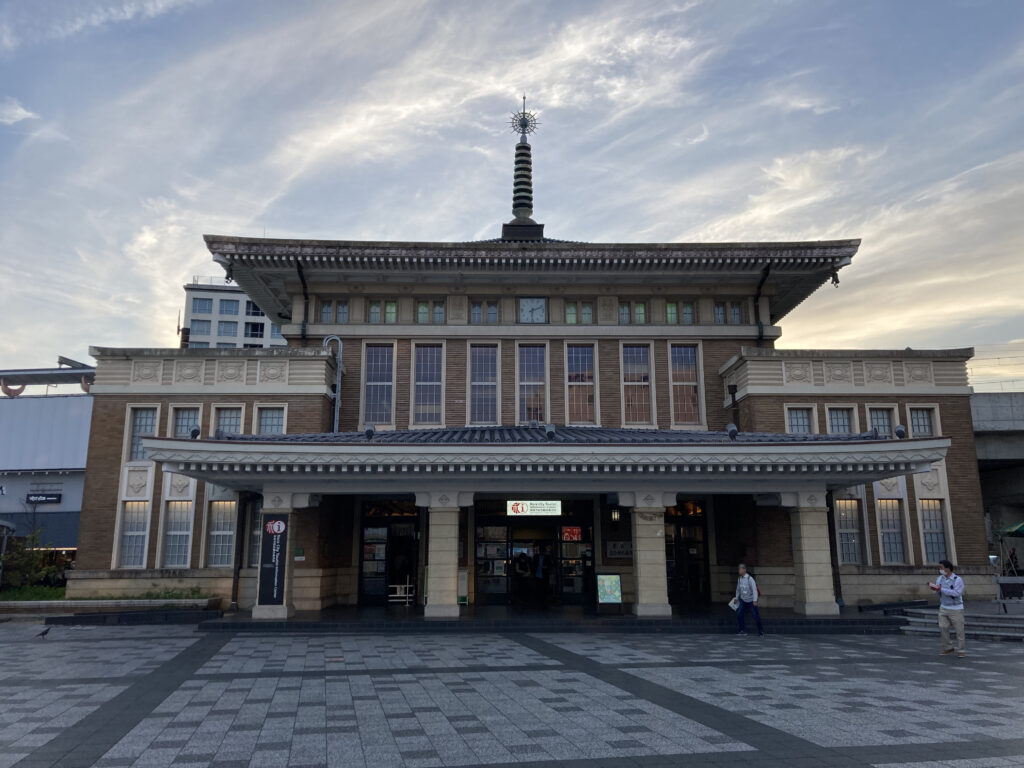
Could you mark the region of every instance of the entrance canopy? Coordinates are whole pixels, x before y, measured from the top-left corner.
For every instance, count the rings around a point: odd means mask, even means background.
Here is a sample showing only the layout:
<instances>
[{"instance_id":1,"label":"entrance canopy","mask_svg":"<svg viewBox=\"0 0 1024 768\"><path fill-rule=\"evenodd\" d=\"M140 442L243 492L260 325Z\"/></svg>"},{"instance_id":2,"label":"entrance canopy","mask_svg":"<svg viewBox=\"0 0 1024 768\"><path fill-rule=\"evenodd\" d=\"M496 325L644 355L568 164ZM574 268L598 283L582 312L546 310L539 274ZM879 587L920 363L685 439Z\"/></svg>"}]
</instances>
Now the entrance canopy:
<instances>
[{"instance_id":1,"label":"entrance canopy","mask_svg":"<svg viewBox=\"0 0 1024 768\"><path fill-rule=\"evenodd\" d=\"M754 493L838 489L900 475L930 471L931 463L943 459L950 444L949 438L882 440L874 431L855 435L833 435L701 432L663 430L533 427L510 427L379 431L282 435L237 435L220 433L212 440L148 438L143 441L148 457L161 463L165 471L189 476L237 490L262 491L267 487L306 493L416 493L441 488L481 492L520 492L528 490L613 493L649 487L678 488L679 492Z\"/></svg>"}]
</instances>

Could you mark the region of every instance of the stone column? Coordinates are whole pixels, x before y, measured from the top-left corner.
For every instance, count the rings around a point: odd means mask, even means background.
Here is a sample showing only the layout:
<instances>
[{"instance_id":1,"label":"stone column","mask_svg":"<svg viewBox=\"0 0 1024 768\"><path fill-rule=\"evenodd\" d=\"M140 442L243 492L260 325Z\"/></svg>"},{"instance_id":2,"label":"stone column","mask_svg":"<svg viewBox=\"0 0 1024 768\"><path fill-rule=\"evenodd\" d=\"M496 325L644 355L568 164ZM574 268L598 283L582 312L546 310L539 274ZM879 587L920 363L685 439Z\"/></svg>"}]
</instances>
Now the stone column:
<instances>
[{"instance_id":1,"label":"stone column","mask_svg":"<svg viewBox=\"0 0 1024 768\"><path fill-rule=\"evenodd\" d=\"M472 493L443 492L417 493L417 505L428 508L426 602L423 615L427 618L457 618L460 614L458 599L458 556L460 507L472 505Z\"/></svg>"},{"instance_id":2,"label":"stone column","mask_svg":"<svg viewBox=\"0 0 1024 768\"><path fill-rule=\"evenodd\" d=\"M806 615L839 615L839 610L834 591L828 530L828 507L801 506L790 509L793 556L794 562L794 611Z\"/></svg>"},{"instance_id":3,"label":"stone column","mask_svg":"<svg viewBox=\"0 0 1024 768\"><path fill-rule=\"evenodd\" d=\"M257 600L252 610L252 619L283 620L295 614L292 596L293 570L294 564L292 554L296 538L295 521L297 517L292 508L279 506L284 500L281 494L271 498L265 497L265 503L273 503L275 507L262 509L261 518L260 565L258 569L257 592ZM275 554L265 542L276 534L267 529L268 523L284 522L284 529L282 534L283 544L276 553L277 561L276 566L274 560ZM275 568L283 569L283 584L281 588L282 593L276 598L270 593L275 574ZM244 531L238 531L235 535L245 535Z\"/></svg>"},{"instance_id":4,"label":"stone column","mask_svg":"<svg viewBox=\"0 0 1024 768\"><path fill-rule=\"evenodd\" d=\"M631 515L632 523L635 599L632 612L641 617L658 617L671 616L672 611L668 601L664 531L665 507L634 507Z\"/></svg>"}]
</instances>

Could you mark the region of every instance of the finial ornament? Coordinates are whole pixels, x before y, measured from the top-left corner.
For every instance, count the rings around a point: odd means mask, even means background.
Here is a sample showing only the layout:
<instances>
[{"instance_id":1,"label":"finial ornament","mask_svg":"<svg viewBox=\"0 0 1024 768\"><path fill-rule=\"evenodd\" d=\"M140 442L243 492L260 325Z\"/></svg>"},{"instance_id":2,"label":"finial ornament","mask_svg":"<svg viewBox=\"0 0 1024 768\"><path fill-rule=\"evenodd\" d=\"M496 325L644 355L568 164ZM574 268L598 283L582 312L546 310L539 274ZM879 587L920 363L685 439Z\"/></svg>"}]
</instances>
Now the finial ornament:
<instances>
[{"instance_id":1,"label":"finial ornament","mask_svg":"<svg viewBox=\"0 0 1024 768\"><path fill-rule=\"evenodd\" d=\"M536 132L539 122L535 114L526 110L526 97L524 93L523 98L523 107L521 111L512 113L510 123L513 133L519 133L521 142L525 143L527 135Z\"/></svg>"}]
</instances>

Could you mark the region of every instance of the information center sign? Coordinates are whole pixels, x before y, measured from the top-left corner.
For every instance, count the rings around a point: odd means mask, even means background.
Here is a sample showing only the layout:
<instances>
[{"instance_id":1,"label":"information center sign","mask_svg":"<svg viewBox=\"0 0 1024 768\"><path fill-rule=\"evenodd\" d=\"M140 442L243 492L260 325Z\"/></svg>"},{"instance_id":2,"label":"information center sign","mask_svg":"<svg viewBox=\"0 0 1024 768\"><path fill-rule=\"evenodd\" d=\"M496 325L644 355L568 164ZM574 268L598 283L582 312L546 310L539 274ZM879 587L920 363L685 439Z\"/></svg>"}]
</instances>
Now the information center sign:
<instances>
[{"instance_id":1,"label":"information center sign","mask_svg":"<svg viewBox=\"0 0 1024 768\"><path fill-rule=\"evenodd\" d=\"M561 500L531 500L529 501L507 501L507 516L561 516Z\"/></svg>"},{"instance_id":2,"label":"information center sign","mask_svg":"<svg viewBox=\"0 0 1024 768\"><path fill-rule=\"evenodd\" d=\"M262 516L262 532L258 605L284 605L285 555L287 548L287 531L288 517L267 514Z\"/></svg>"}]
</instances>

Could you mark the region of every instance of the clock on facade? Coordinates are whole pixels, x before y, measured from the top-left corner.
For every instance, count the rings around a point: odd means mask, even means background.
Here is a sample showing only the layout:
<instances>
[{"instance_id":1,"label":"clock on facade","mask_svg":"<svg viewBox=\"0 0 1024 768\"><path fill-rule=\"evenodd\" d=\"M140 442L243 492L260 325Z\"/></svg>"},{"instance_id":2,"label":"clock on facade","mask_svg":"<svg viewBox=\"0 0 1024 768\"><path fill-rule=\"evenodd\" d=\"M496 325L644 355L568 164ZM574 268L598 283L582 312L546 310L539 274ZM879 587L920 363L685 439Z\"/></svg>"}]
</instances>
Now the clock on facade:
<instances>
[{"instance_id":1,"label":"clock on facade","mask_svg":"<svg viewBox=\"0 0 1024 768\"><path fill-rule=\"evenodd\" d=\"M519 323L544 323L547 321L546 314L546 298L519 298Z\"/></svg>"}]
</instances>

